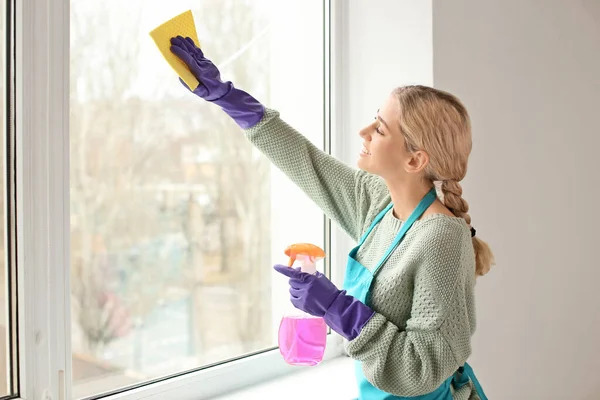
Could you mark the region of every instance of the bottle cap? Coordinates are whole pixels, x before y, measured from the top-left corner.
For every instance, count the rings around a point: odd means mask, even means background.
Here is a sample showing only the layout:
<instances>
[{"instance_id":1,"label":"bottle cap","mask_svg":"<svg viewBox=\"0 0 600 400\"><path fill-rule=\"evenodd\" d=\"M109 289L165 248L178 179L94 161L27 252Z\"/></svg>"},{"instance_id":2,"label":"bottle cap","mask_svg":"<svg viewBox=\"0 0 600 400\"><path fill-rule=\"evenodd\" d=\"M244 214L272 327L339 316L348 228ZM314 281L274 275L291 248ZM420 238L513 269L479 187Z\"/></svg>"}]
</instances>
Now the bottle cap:
<instances>
[{"instance_id":1,"label":"bottle cap","mask_svg":"<svg viewBox=\"0 0 600 400\"><path fill-rule=\"evenodd\" d=\"M289 263L291 267L296 259L296 256L301 254L321 259L325 257L324 250L317 246L313 244L307 243L296 243L298 244L293 244L287 247L284 252L290 258Z\"/></svg>"}]
</instances>

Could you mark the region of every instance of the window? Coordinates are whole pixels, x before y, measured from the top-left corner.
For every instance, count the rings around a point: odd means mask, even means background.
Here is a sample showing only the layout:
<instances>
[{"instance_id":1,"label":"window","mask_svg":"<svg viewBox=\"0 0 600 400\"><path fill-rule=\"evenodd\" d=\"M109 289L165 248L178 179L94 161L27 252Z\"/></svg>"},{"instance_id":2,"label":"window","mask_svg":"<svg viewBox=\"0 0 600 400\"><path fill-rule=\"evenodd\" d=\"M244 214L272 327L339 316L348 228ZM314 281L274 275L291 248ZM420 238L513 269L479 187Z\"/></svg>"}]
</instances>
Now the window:
<instances>
[{"instance_id":1,"label":"window","mask_svg":"<svg viewBox=\"0 0 600 400\"><path fill-rule=\"evenodd\" d=\"M55 0L50 8L45 0L3 0L3 104L4 129L2 243L0 326L7 334L0 343L1 376L9 396L20 399L205 399L300 369L285 364L277 348L277 329L290 300L286 279L272 270L272 264L286 262L284 248L294 242L312 242L324 248L329 256L320 268L339 284L344 269L328 267L343 264L349 246L318 208L247 142L241 131L221 110L189 93L160 55L148 33L155 27L186 10L192 10L203 50L222 70L222 75L276 110L315 144L328 151L336 150L330 133L339 122L331 113L336 84L330 80L330 13L330 1L276 0ZM333 333L328 339L326 359L341 355L341 339ZM333 252L343 248L342 258Z\"/></svg>"},{"instance_id":2,"label":"window","mask_svg":"<svg viewBox=\"0 0 600 400\"><path fill-rule=\"evenodd\" d=\"M70 0L70 91L69 95L70 201L70 336L72 385L71 399L96 398L130 390L145 390L145 386L168 379L183 379L192 371L208 371L263 356L273 360L270 370L283 368L276 348L278 323L288 302L287 281L271 271L273 264L287 261L282 250L293 242L312 242L330 251L328 224L320 210L249 144L238 127L221 110L187 92L157 50L148 33L162 22L191 8L203 50L220 68L223 76L273 108L317 145L327 150L329 138L327 1L241 0Z\"/></svg>"},{"instance_id":3,"label":"window","mask_svg":"<svg viewBox=\"0 0 600 400\"><path fill-rule=\"evenodd\" d=\"M0 398L7 398L18 395L17 326L17 296L16 267L14 247L15 234L14 207L14 197L15 193L14 180L14 154L13 95L14 91L13 78L13 38L12 31L13 27L12 18L13 14L12 5L8 0L0 1L2 13L0 19L0 54L1 64L0 69L2 77L0 81L1 95L0 100L1 110L0 117L2 128L2 147L0 151L0 162L2 169L0 176L0 186L1 190L0 203Z\"/></svg>"}]
</instances>

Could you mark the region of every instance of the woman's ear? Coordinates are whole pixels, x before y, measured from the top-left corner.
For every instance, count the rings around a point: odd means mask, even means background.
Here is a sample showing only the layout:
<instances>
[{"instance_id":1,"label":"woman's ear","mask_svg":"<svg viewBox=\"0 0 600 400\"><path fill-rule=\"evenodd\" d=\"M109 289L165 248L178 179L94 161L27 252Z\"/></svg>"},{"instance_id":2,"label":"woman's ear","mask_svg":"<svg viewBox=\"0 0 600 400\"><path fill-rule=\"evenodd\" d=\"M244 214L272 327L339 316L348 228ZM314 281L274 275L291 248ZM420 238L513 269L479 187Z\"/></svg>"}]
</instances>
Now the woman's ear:
<instances>
[{"instance_id":1,"label":"woman's ear","mask_svg":"<svg viewBox=\"0 0 600 400\"><path fill-rule=\"evenodd\" d=\"M411 173L419 173L425 169L429 162L429 157L427 153L423 151L419 150L418 151L411 153L407 161L406 166L406 172Z\"/></svg>"}]
</instances>

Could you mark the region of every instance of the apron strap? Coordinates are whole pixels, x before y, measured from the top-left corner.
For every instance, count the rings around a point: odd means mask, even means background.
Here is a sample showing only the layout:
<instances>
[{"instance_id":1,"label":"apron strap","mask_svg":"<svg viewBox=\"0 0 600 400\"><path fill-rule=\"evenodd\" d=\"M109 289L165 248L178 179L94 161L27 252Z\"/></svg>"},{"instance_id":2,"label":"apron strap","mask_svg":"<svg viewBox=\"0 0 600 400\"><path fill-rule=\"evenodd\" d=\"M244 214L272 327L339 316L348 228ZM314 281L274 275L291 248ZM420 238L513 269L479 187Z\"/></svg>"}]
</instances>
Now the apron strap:
<instances>
[{"instance_id":1,"label":"apron strap","mask_svg":"<svg viewBox=\"0 0 600 400\"><path fill-rule=\"evenodd\" d=\"M376 217L371 224L367 230L363 235L360 240L358 246L361 246L374 228L383 218L388 211L394 206L391 202L390 204L383 209Z\"/></svg>"},{"instance_id":2,"label":"apron strap","mask_svg":"<svg viewBox=\"0 0 600 400\"><path fill-rule=\"evenodd\" d=\"M481 399L482 400L489 400L484 392L482 387L475 374L471 366L467 363L465 363L463 369L464 367L463 373L471 379L471 381L475 387L477 393Z\"/></svg>"},{"instance_id":3,"label":"apron strap","mask_svg":"<svg viewBox=\"0 0 600 400\"><path fill-rule=\"evenodd\" d=\"M423 214L435 200L437 197L435 186L426 194L412 213L407 220L407 221L402 224L400 231L382 258L373 271L374 276L380 268L387 260L403 239L408 230L409 230L415 221L420 218Z\"/></svg>"}]
</instances>

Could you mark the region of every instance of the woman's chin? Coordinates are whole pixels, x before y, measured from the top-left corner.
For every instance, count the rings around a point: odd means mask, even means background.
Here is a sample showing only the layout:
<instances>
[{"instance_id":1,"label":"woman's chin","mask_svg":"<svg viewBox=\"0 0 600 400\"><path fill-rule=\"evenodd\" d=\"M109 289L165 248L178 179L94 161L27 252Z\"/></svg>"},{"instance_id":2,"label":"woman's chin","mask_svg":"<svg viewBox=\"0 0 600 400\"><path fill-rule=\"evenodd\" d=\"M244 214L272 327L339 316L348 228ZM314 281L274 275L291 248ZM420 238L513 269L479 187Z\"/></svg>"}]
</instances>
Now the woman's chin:
<instances>
[{"instance_id":1,"label":"woman's chin","mask_svg":"<svg viewBox=\"0 0 600 400\"><path fill-rule=\"evenodd\" d=\"M368 164L365 159L367 157L360 157L357 161L357 167L362 170L370 173L370 171L368 167Z\"/></svg>"}]
</instances>

